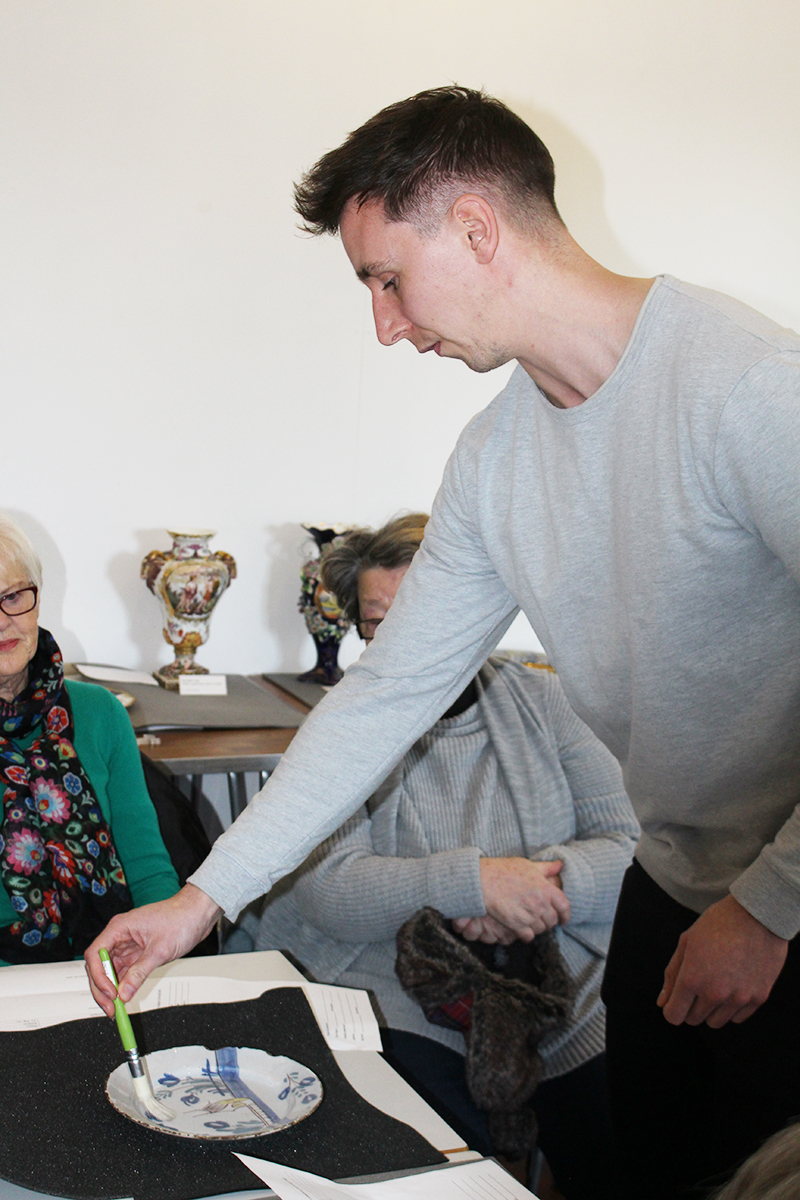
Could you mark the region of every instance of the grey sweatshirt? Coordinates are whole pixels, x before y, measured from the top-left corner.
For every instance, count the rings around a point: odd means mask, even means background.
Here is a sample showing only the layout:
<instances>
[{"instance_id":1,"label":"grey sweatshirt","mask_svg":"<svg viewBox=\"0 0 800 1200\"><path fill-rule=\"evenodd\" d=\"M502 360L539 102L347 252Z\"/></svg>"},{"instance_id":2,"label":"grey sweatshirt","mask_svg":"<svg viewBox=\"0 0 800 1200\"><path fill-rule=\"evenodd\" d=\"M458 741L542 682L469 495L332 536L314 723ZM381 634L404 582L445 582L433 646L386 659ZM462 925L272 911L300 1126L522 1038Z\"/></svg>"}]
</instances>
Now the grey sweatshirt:
<instances>
[{"instance_id":1,"label":"grey sweatshirt","mask_svg":"<svg viewBox=\"0 0 800 1200\"><path fill-rule=\"evenodd\" d=\"M522 607L557 670L570 704L621 762L627 790L643 829L637 854L649 874L675 899L698 912L730 890L749 911L781 937L800 930L800 787L800 339L735 300L663 277L653 285L623 356L603 386L577 409L555 409L520 368L496 400L468 426L447 466L423 543L374 642L308 720L263 792L220 840L193 880L232 915L294 867L366 799L410 747L451 704Z\"/></svg>"},{"instance_id":2,"label":"grey sweatshirt","mask_svg":"<svg viewBox=\"0 0 800 1200\"><path fill-rule=\"evenodd\" d=\"M574 1011L567 1029L546 1037L541 1048L545 1078L569 1071L603 1050L605 1026L599 991L612 920L622 876L630 861L638 831L616 761L572 711L553 672L492 658L477 674L477 702L459 716L441 720L414 745L367 804L268 896L255 935L256 949L288 949L318 980L371 990L377 996L386 1024L431 1038L464 1053L463 1035L427 1022L419 1006L402 991L395 974L395 935L403 922L427 904L452 917L485 915L480 873L481 856L563 861L562 884L571 906L571 920L555 934L577 990Z\"/></svg>"}]
</instances>

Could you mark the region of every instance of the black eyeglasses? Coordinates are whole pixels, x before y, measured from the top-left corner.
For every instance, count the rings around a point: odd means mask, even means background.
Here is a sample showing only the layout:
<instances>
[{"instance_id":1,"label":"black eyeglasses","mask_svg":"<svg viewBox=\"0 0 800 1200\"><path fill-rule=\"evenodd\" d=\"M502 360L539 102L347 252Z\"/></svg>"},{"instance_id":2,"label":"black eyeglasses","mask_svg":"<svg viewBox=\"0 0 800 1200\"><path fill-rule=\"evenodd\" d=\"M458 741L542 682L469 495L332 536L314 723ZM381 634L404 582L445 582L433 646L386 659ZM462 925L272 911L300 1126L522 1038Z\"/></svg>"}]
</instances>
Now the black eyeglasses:
<instances>
[{"instance_id":1,"label":"black eyeglasses","mask_svg":"<svg viewBox=\"0 0 800 1200\"><path fill-rule=\"evenodd\" d=\"M358 631L361 637L366 641L372 640L378 627L382 622L383 618L370 620L361 620L356 623Z\"/></svg>"},{"instance_id":2,"label":"black eyeglasses","mask_svg":"<svg viewBox=\"0 0 800 1200\"><path fill-rule=\"evenodd\" d=\"M23 615L31 611L36 607L38 595L38 588L32 585L5 594L0 599L0 611L9 616Z\"/></svg>"}]
</instances>

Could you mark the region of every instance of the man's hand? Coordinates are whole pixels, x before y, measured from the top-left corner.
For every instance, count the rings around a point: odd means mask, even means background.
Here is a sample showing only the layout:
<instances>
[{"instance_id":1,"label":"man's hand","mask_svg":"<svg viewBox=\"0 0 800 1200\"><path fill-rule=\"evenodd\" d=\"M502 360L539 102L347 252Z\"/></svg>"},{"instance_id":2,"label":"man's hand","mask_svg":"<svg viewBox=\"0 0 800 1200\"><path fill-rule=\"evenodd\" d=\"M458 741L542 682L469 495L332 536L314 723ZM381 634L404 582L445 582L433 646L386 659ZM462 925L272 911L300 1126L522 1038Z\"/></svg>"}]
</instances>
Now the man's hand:
<instances>
[{"instance_id":1,"label":"man's hand","mask_svg":"<svg viewBox=\"0 0 800 1200\"><path fill-rule=\"evenodd\" d=\"M770 931L729 895L711 906L680 937L677 948L665 971L664 987L657 1000L667 1021L674 1025L687 1024L695 1026L704 1022L712 1028L719 1028L728 1022L741 1023L754 1013L767 998L785 962L789 943Z\"/></svg>"},{"instance_id":2,"label":"man's hand","mask_svg":"<svg viewBox=\"0 0 800 1200\"><path fill-rule=\"evenodd\" d=\"M125 1003L131 998L154 968L183 956L210 932L222 910L206 893L191 884L186 884L177 894L169 899L115 916L103 932L87 949L84 957L91 990L97 1003L110 1018L114 1016L114 988L102 969L98 952L101 947L109 951L119 983L119 996Z\"/></svg>"},{"instance_id":3,"label":"man's hand","mask_svg":"<svg viewBox=\"0 0 800 1200\"><path fill-rule=\"evenodd\" d=\"M564 924L570 919L570 904L560 886L561 861L547 862L534 862L522 857L482 858L480 862L481 883L488 916L520 940L531 941L537 935L559 924Z\"/></svg>"}]
</instances>

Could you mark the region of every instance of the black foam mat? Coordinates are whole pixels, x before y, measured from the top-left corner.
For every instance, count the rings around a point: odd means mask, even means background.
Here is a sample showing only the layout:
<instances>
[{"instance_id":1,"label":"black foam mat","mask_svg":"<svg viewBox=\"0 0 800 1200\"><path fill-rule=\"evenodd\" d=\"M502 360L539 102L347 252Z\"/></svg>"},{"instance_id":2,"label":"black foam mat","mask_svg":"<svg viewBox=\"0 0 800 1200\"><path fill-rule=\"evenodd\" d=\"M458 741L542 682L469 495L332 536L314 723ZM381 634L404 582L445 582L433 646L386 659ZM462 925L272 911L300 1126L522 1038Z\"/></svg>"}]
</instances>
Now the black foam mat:
<instances>
[{"instance_id":1,"label":"black foam mat","mask_svg":"<svg viewBox=\"0 0 800 1200\"><path fill-rule=\"evenodd\" d=\"M258 1187L256 1177L234 1157L232 1150L273 1160L335 1179L443 1164L447 1159L413 1129L375 1109L350 1086L338 1067L300 988L275 988L250 1001L167 1008L131 1017L142 1053L197 1043L213 1050L226 1045L247 1046L290 1057L312 1069L323 1081L323 1099L318 1109L296 1125L259 1138L209 1142L179 1138L142 1127L115 1111L104 1094L107 1077L124 1058L114 1022L104 1018L77 1021L28 1032L0 1033L0 1106L4 1115L0 1145L0 1178L30 1189L79 1200L106 1200L132 1196L137 1200L185 1200Z\"/></svg>"}]
</instances>

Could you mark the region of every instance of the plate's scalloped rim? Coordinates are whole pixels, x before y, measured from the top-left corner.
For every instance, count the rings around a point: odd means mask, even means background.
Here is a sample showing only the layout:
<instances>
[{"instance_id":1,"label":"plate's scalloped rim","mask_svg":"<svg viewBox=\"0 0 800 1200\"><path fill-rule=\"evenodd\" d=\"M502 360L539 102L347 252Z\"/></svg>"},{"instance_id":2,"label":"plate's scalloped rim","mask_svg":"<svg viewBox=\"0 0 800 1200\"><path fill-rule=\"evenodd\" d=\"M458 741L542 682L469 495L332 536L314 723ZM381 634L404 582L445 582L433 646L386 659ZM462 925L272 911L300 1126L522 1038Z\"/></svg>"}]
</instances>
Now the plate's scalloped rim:
<instances>
[{"instance_id":1,"label":"plate's scalloped rim","mask_svg":"<svg viewBox=\"0 0 800 1200\"><path fill-rule=\"evenodd\" d=\"M236 1047L237 1050L247 1050L253 1053L262 1054L268 1058L283 1058L315 1078L319 1087L319 1096L314 1104L283 1124L256 1132L250 1131L243 1133L192 1133L183 1131L149 1119L135 1110L127 1111L119 1106L109 1092L109 1085L113 1077L119 1073L129 1072L127 1061L115 1067L108 1077L105 1086L105 1093L110 1104L120 1115L149 1130L153 1130L167 1135L191 1140L218 1141L246 1140L270 1135L294 1126L313 1114L318 1108L324 1097L324 1086L316 1072L286 1055L271 1055L266 1051L251 1047ZM169 1053L173 1051L194 1049L194 1046L176 1046L152 1053L157 1054ZM196 1048L212 1056L216 1051L198 1045ZM147 1069L148 1060L154 1055L142 1055L142 1061Z\"/></svg>"}]
</instances>

